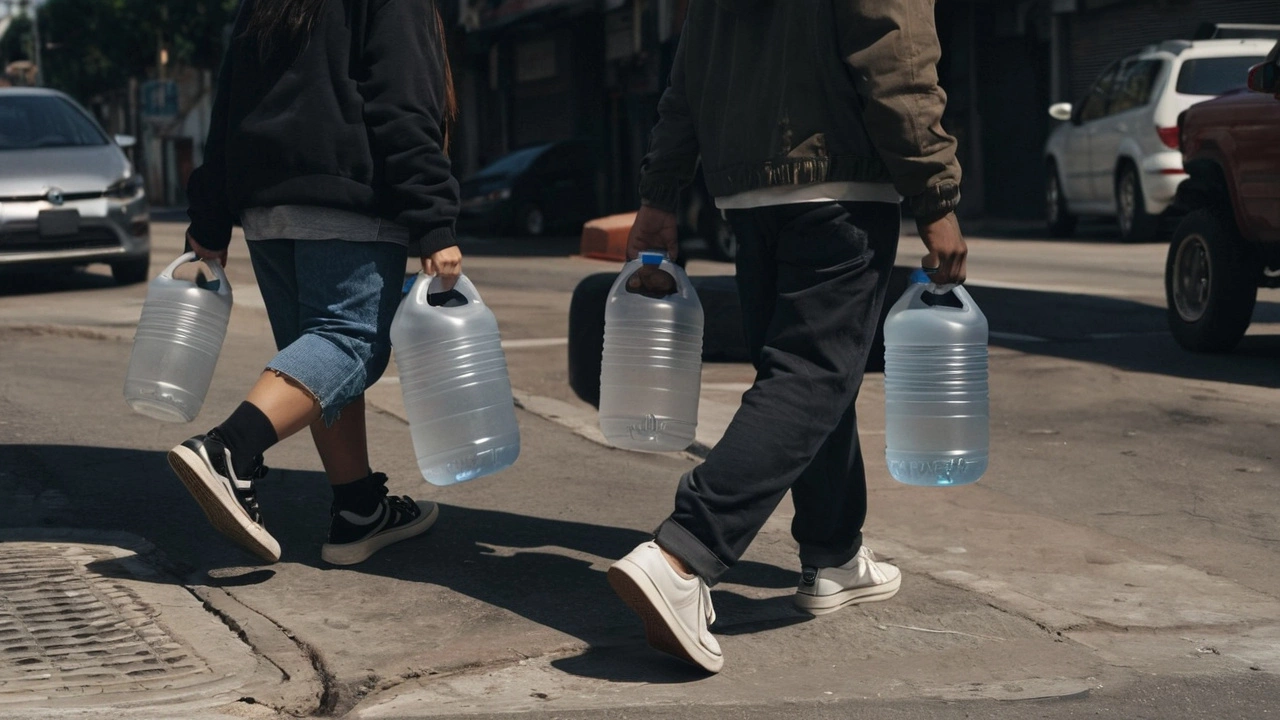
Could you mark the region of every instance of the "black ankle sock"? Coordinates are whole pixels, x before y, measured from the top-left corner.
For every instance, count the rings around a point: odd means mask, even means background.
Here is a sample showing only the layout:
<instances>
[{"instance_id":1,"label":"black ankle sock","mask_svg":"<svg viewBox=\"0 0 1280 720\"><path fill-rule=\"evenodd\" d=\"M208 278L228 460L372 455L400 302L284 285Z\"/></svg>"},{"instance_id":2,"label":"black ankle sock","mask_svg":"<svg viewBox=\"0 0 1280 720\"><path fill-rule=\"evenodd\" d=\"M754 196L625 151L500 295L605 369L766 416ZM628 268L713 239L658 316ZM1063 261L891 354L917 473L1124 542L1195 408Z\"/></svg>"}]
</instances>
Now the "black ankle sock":
<instances>
[{"instance_id":1,"label":"black ankle sock","mask_svg":"<svg viewBox=\"0 0 1280 720\"><path fill-rule=\"evenodd\" d=\"M376 510L381 499L386 495L385 486L387 479L386 475L381 473L371 473L370 475L350 483L331 486L334 498L333 503L334 512L343 511L350 511L362 516L369 516Z\"/></svg>"},{"instance_id":2,"label":"black ankle sock","mask_svg":"<svg viewBox=\"0 0 1280 720\"><path fill-rule=\"evenodd\" d=\"M270 447L278 442L277 434L271 422L263 412L253 404L245 401L220 425L215 430L231 452L235 475L240 478L247 477L257 464L261 455Z\"/></svg>"}]
</instances>

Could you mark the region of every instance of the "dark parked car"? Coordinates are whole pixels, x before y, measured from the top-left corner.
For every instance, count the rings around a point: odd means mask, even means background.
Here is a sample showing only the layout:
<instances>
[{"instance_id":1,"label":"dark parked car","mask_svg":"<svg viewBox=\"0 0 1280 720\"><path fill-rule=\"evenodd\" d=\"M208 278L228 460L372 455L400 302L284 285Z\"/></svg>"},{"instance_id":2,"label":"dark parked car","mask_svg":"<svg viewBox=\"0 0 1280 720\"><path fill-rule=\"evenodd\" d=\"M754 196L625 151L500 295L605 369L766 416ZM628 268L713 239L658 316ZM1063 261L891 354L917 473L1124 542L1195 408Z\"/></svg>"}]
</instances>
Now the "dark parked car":
<instances>
[{"instance_id":1,"label":"dark parked car","mask_svg":"<svg viewBox=\"0 0 1280 720\"><path fill-rule=\"evenodd\" d=\"M523 236L537 236L556 231L572 234L580 232L583 223L602 214L598 197L600 170L594 155L587 144L580 141L560 141L517 150L490 164L461 183L461 214L458 225L465 231L515 234ZM680 218L681 242L702 237L710 255L717 260L733 261L738 244L732 230L708 194L700 174L682 195Z\"/></svg>"},{"instance_id":2,"label":"dark parked car","mask_svg":"<svg viewBox=\"0 0 1280 720\"><path fill-rule=\"evenodd\" d=\"M1190 177L1178 187L1176 203L1186 214L1174 232L1166 264L1167 319L1175 339L1188 350L1221 353L1233 349L1249 327L1258 287L1280 287L1280 166L1280 42L1262 63L1248 71L1248 89L1192 106L1179 118L1179 133L1184 165Z\"/></svg>"},{"instance_id":3,"label":"dark parked car","mask_svg":"<svg viewBox=\"0 0 1280 720\"><path fill-rule=\"evenodd\" d=\"M517 150L492 163L461 183L461 214L458 223L465 229L531 236L540 236L555 230L578 232L583 222L599 215L597 164L587 145L574 141L560 141Z\"/></svg>"}]
</instances>

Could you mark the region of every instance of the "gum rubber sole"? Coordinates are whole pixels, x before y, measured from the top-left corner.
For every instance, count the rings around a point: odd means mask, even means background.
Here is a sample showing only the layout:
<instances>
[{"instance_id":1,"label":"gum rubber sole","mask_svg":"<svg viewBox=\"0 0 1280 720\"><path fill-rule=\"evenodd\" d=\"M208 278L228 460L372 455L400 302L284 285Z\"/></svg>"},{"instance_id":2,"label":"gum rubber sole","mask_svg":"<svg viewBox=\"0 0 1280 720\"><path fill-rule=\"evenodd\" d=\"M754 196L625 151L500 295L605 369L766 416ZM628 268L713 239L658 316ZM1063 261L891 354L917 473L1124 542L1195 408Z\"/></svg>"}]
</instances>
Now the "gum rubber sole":
<instances>
[{"instance_id":1,"label":"gum rubber sole","mask_svg":"<svg viewBox=\"0 0 1280 720\"><path fill-rule=\"evenodd\" d=\"M711 673L719 672L723 665L723 658L703 653L696 653L686 646L685 641L672 630L673 617L670 622L662 610L666 607L657 604L645 590L645 584L655 596L658 591L638 567L632 573L619 566L620 561L608 570L607 579L611 587L629 608L639 616L645 628L646 642L653 648L673 656Z\"/></svg>"},{"instance_id":2,"label":"gum rubber sole","mask_svg":"<svg viewBox=\"0 0 1280 720\"><path fill-rule=\"evenodd\" d=\"M279 562L280 548L278 543L261 525L254 523L225 486L209 472L203 460L191 449L181 445L168 452L168 462L175 473L202 509L209 521L217 531L244 549L265 561L271 563Z\"/></svg>"}]
</instances>

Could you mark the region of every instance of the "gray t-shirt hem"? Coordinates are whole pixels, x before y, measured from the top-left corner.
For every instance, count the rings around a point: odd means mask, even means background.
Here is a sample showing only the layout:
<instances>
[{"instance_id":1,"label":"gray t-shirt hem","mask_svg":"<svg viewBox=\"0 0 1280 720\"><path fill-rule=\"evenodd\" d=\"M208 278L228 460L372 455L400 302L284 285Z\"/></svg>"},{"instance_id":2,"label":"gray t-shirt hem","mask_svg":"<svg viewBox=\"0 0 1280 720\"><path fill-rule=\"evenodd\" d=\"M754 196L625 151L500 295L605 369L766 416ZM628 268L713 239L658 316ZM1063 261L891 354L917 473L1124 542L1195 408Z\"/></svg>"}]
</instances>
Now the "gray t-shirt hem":
<instances>
[{"instance_id":1,"label":"gray t-shirt hem","mask_svg":"<svg viewBox=\"0 0 1280 720\"><path fill-rule=\"evenodd\" d=\"M241 215L241 222L247 241L280 239L301 240L341 240L357 242L389 242L408 247L410 240L409 229L392 221L347 210L314 206L292 205L246 208Z\"/></svg>"}]
</instances>

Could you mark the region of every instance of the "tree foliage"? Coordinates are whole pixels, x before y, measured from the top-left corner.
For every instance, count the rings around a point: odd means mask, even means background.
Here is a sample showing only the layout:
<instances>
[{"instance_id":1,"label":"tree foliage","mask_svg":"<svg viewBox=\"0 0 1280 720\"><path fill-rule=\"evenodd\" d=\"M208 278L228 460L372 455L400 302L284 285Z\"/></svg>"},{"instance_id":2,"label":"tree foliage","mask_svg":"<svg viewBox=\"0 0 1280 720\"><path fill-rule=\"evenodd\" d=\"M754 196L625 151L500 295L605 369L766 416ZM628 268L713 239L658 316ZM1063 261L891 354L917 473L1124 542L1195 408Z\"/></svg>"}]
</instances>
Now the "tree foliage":
<instances>
[{"instance_id":1,"label":"tree foliage","mask_svg":"<svg viewBox=\"0 0 1280 720\"><path fill-rule=\"evenodd\" d=\"M31 22L26 16L18 16L12 18L7 30L0 38L0 70L10 62L29 59L31 35Z\"/></svg>"},{"instance_id":2,"label":"tree foliage","mask_svg":"<svg viewBox=\"0 0 1280 720\"><path fill-rule=\"evenodd\" d=\"M155 75L160 46L167 50L170 67L187 66L215 70L222 53L226 28L234 18L237 0L46 0L39 11L44 81L46 85L60 89L85 101L99 94L125 88L130 77L144 78ZM19 49L29 45L30 26L16 22L0 41L0 64L27 54Z\"/></svg>"}]
</instances>

